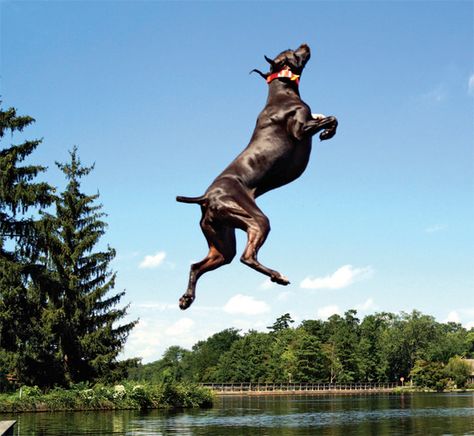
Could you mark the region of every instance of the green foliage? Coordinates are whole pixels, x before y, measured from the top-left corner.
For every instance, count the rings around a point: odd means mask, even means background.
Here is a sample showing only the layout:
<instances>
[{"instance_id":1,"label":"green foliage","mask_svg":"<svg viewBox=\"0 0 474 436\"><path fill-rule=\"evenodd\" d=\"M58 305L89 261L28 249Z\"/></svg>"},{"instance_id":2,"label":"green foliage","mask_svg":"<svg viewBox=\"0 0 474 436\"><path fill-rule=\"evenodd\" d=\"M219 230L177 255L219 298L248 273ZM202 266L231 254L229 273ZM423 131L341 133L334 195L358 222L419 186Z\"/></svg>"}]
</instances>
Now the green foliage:
<instances>
[{"instance_id":1,"label":"green foliage","mask_svg":"<svg viewBox=\"0 0 474 436\"><path fill-rule=\"evenodd\" d=\"M416 386L429 388L439 391L443 391L448 386L449 380L444 371L444 365L440 362L430 362L420 359L415 361L414 366L410 372L410 376L413 382Z\"/></svg>"},{"instance_id":2,"label":"green foliage","mask_svg":"<svg viewBox=\"0 0 474 436\"><path fill-rule=\"evenodd\" d=\"M466 363L453 356L469 356L473 341L472 334L458 324L436 322L434 318L417 312L396 314L390 313L378 313L366 316L361 322L354 310L349 310L343 316L335 315L326 320L305 320L296 328L290 326L289 318L284 315L277 320L268 333L252 331L240 336L237 330L225 330L199 342L189 351L176 347L170 347L161 360L137 368L132 375L134 379L163 381L168 378L201 382L305 383L324 382L340 383L361 382L399 382L402 376L408 383L411 377L418 386L433 389L443 389L447 386L464 386L467 372Z\"/></svg>"},{"instance_id":3,"label":"green foliage","mask_svg":"<svg viewBox=\"0 0 474 436\"><path fill-rule=\"evenodd\" d=\"M0 394L0 412L7 413L26 411L94 410L173 408L210 407L213 402L213 395L211 391L193 384L184 383L138 384L129 382L120 385L110 386L99 384L91 387L84 383L72 385L70 389L55 388L44 394L38 387L24 387L19 391L12 394Z\"/></svg>"},{"instance_id":4,"label":"green foliage","mask_svg":"<svg viewBox=\"0 0 474 436\"><path fill-rule=\"evenodd\" d=\"M468 381L471 374L471 368L469 364L464 360L458 356L452 356L449 360L444 369L446 376L452 380L455 384L457 388L462 388L466 387Z\"/></svg>"}]
</instances>

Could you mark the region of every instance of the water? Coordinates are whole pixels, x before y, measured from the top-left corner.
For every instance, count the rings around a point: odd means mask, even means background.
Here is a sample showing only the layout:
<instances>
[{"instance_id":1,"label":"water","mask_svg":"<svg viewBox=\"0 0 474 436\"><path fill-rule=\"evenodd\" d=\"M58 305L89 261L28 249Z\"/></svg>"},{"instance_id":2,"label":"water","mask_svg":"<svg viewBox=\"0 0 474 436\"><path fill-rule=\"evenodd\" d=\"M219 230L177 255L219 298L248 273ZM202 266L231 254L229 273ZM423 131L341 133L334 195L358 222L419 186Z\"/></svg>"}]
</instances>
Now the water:
<instances>
[{"instance_id":1,"label":"water","mask_svg":"<svg viewBox=\"0 0 474 436\"><path fill-rule=\"evenodd\" d=\"M32 413L15 415L0 415L0 419L17 419L15 435L25 436L32 435L51 436L84 435L234 435L344 435L404 435L474 435L474 393L436 394L385 394L333 396L329 395L307 396L253 396L221 397L212 409L171 412L156 411L142 412L133 411Z\"/></svg>"}]
</instances>

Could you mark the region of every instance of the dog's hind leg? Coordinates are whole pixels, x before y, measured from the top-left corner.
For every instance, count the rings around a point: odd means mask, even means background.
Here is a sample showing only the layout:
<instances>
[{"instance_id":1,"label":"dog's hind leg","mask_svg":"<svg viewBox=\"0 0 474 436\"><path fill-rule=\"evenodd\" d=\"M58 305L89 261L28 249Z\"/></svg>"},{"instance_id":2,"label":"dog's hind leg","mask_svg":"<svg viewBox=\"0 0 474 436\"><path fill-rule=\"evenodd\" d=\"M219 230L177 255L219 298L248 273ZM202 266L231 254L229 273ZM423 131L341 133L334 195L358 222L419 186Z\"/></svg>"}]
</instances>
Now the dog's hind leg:
<instances>
[{"instance_id":1,"label":"dog's hind leg","mask_svg":"<svg viewBox=\"0 0 474 436\"><path fill-rule=\"evenodd\" d=\"M268 218L262 214L256 217L253 217L247 221L247 236L248 238L246 247L241 257L242 262L255 270L269 276L272 281L282 285L287 285L290 283L288 279L280 273L265 266L260 263L257 258L259 250L264 243L270 230Z\"/></svg>"},{"instance_id":2,"label":"dog's hind leg","mask_svg":"<svg viewBox=\"0 0 474 436\"><path fill-rule=\"evenodd\" d=\"M243 263L257 271L270 277L272 281L282 285L289 285L289 280L280 273L265 266L260 263L257 258L259 250L264 243L270 231L270 224L268 219L249 196L243 194L234 197L234 201L228 206L226 219L230 224L247 232L247 245L240 259Z\"/></svg>"},{"instance_id":3,"label":"dog's hind leg","mask_svg":"<svg viewBox=\"0 0 474 436\"><path fill-rule=\"evenodd\" d=\"M201 221L201 227L208 243L209 251L206 257L201 261L191 265L189 276L189 281L187 290L179 300L179 307L183 310L187 309L193 302L195 298L195 292L196 284L200 276L206 272L216 269L223 265L230 263L235 256L236 250L235 229L228 227L211 225L204 217Z\"/></svg>"}]
</instances>

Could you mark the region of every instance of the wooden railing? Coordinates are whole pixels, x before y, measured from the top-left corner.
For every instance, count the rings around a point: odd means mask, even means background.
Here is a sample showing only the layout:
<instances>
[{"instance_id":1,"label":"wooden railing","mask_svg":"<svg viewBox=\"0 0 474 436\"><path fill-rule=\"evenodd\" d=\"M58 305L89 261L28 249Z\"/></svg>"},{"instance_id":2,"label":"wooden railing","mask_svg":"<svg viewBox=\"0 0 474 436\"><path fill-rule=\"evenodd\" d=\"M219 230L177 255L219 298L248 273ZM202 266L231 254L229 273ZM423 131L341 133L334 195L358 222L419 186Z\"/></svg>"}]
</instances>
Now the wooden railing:
<instances>
[{"instance_id":1,"label":"wooden railing","mask_svg":"<svg viewBox=\"0 0 474 436\"><path fill-rule=\"evenodd\" d=\"M391 383L275 383L200 383L201 386L209 388L218 393L244 393L251 392L260 393L273 392L278 393L283 392L294 393L307 392L325 392L368 391L391 391L400 384L393 382Z\"/></svg>"}]
</instances>

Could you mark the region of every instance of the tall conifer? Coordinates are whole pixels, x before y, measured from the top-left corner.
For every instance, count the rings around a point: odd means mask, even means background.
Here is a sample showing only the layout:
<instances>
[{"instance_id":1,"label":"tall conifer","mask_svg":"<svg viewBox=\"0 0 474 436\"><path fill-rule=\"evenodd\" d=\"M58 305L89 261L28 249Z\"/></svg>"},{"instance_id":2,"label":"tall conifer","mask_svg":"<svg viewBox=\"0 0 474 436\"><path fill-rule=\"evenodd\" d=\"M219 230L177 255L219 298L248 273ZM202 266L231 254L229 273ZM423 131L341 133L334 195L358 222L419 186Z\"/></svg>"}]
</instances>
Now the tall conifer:
<instances>
[{"instance_id":1,"label":"tall conifer","mask_svg":"<svg viewBox=\"0 0 474 436\"><path fill-rule=\"evenodd\" d=\"M16 135L35 121L31 116L18 116L14 107L4 110L0 107L0 183L0 369L4 372L14 372L21 382L32 381L28 374L42 373L37 364L41 358L38 354L38 343L42 342L42 335L38 325L39 316L44 300L41 295L37 294L32 286L32 279L37 279L42 272L42 267L36 262L41 250L38 241L38 221L36 211L52 203L52 188L46 183L36 182L35 178L46 169L38 165L24 165L24 161L36 148L42 140L27 140L17 145L3 145L3 140ZM46 367L51 367L50 362L44 362Z\"/></svg>"},{"instance_id":2,"label":"tall conifer","mask_svg":"<svg viewBox=\"0 0 474 436\"><path fill-rule=\"evenodd\" d=\"M73 382L116 379L124 376L128 365L135 364L134 360L119 362L117 358L129 333L136 323L117 324L126 314L128 307L116 308L125 292L109 295L115 285L116 273L111 271L109 266L116 254L115 250L109 247L101 251L96 248L108 225L103 220L102 204L96 204L99 194L87 195L81 191L81 179L89 174L94 168L82 166L75 147L70 153L70 161L64 164L56 163L68 181L66 189L57 198L55 215L48 216L49 223L47 235L49 250L49 259L53 282L50 312L50 324L58 345L58 353L63 365L66 382Z\"/></svg>"}]
</instances>

